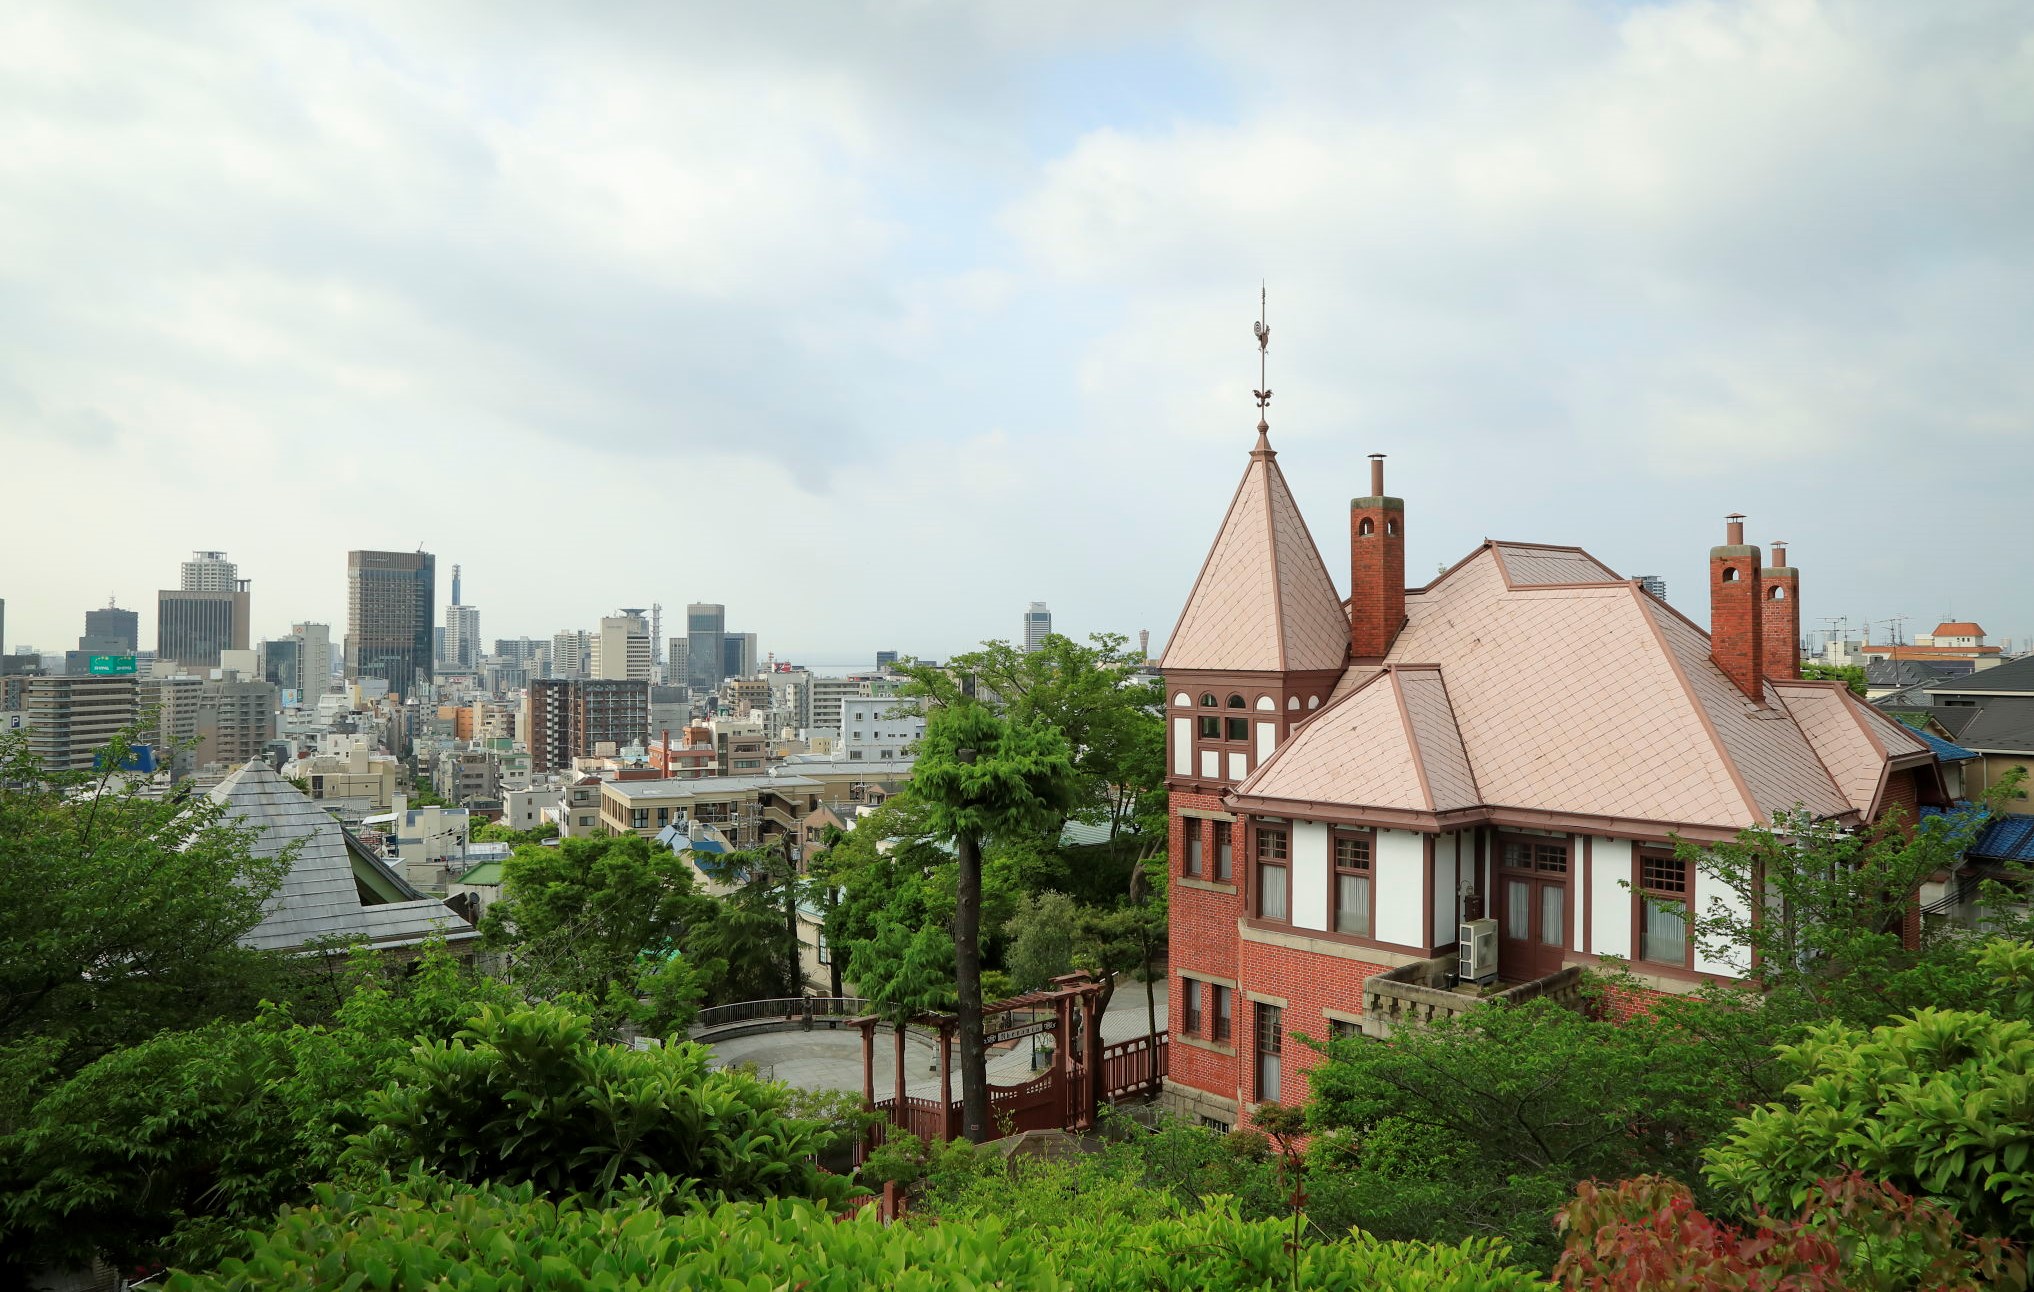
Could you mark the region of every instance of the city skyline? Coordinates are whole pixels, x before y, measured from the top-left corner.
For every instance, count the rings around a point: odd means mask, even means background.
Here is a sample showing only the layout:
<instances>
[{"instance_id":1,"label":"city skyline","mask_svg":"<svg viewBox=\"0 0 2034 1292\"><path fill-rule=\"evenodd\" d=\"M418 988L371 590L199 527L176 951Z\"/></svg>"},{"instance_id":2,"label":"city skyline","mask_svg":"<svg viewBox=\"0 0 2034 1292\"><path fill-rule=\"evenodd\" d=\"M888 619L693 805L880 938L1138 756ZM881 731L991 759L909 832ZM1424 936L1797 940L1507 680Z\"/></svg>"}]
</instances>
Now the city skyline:
<instances>
[{"instance_id":1,"label":"city skyline","mask_svg":"<svg viewBox=\"0 0 2034 1292\"><path fill-rule=\"evenodd\" d=\"M1802 570L1803 620L1976 618L1997 638L2034 639L2034 586L1963 554L2011 550L2023 527L2010 460L2031 438L2034 277L2034 124L2021 112L2034 10L2007 4L1545 3L1440 12L1395 7L1033 6L1020 11L824 6L787 16L668 6L611 9L598 23L542 10L57 9L0 16L1 129L41 143L10 160L0 302L0 446L18 480L9 517L58 554L5 569L9 641L60 649L107 590L144 609L190 551L229 551L253 584L256 639L304 619L343 624L345 552L423 548L461 562L487 638L593 627L613 607L712 598L779 655L856 655L897 645L931 656L1012 635L1013 608L1042 596L1063 626L1166 637L1218 509L1204 485L1233 476L1254 435L1258 286L1268 282L1272 442L1313 464L1292 490L1313 528L1327 531L1362 487L1364 454L1383 451L1422 517L1406 556L1417 579L1495 536L1578 544L1621 573L1654 573L1701 623L1699 549L1727 512L1747 512L1754 541L1790 540ZM1890 518L1953 497L1956 543L1892 542ZM565 513L632 560L592 560L525 518ZM768 501L770 524L690 524L691 517ZM751 591L739 568L793 572L796 594ZM681 514L679 543L642 541Z\"/></svg>"}]
</instances>

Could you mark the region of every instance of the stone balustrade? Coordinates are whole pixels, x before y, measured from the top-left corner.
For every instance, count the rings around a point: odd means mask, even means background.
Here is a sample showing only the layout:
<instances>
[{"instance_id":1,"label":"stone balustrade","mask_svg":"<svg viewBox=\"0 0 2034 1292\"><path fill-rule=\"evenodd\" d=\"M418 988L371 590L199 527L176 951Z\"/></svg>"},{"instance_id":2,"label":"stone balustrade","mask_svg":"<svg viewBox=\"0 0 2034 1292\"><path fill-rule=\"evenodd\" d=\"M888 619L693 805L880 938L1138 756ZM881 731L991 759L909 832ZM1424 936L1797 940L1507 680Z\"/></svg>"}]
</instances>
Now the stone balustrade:
<instances>
[{"instance_id":1,"label":"stone balustrade","mask_svg":"<svg viewBox=\"0 0 2034 1292\"><path fill-rule=\"evenodd\" d=\"M1463 1014L1488 1002L1519 1003L1544 996L1570 1008L1581 1008L1581 967L1566 967L1550 975L1486 993L1473 994L1450 989L1447 985L1457 962L1453 955L1411 962L1372 977L1365 985L1363 1033L1379 1040L1388 1037L1399 1027L1431 1024L1435 1019Z\"/></svg>"}]
</instances>

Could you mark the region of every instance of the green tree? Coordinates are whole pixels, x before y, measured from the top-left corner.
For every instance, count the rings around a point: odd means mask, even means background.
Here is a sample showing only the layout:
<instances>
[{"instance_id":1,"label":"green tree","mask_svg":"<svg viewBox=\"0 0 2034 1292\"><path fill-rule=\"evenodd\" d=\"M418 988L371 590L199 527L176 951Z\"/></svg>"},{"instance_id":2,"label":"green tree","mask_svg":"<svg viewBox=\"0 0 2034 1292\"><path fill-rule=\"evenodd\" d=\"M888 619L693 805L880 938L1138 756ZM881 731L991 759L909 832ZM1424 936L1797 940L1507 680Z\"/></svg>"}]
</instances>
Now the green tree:
<instances>
[{"instance_id":1,"label":"green tree","mask_svg":"<svg viewBox=\"0 0 2034 1292\"><path fill-rule=\"evenodd\" d=\"M712 1069L707 1048L686 1041L644 1050L596 1041L589 1020L553 1005L505 1011L486 1006L454 1040L422 1043L396 1070L392 1084L367 1099L371 1129L354 1139L345 1161L370 1170L400 1171L411 1166L466 1183L529 1183L548 1196L607 1200L628 1176L666 1175L708 1195L753 1200L783 1195L840 1200L849 1192L845 1181L824 1174L809 1160L827 1138L823 1127L786 1116L787 1090L743 1074Z\"/></svg>"},{"instance_id":2,"label":"green tree","mask_svg":"<svg viewBox=\"0 0 2034 1292\"><path fill-rule=\"evenodd\" d=\"M1711 1150L1705 1174L1714 1185L1750 1204L1791 1215L1819 1179L1854 1170L1918 1196L1940 1199L1974 1233L2021 1238L2034 1231L2034 1024L1979 1012L1926 1009L1866 1033L1839 1022L1815 1028L1806 1040L1781 1052L1798 1077L1783 1103L1767 1104L1738 1121L1730 1139Z\"/></svg>"},{"instance_id":3,"label":"green tree","mask_svg":"<svg viewBox=\"0 0 2034 1292\"><path fill-rule=\"evenodd\" d=\"M963 699L932 710L914 770L912 795L925 804L927 825L933 835L953 838L957 856L954 938L964 1133L971 1141L982 1142L989 1132L987 1078L982 1016L980 913L982 893L982 841L993 836L1055 833L1075 796L1077 781L1064 738L1052 728L1003 719L979 703Z\"/></svg>"},{"instance_id":4,"label":"green tree","mask_svg":"<svg viewBox=\"0 0 2034 1292\"><path fill-rule=\"evenodd\" d=\"M1591 1018L1548 1000L1513 1006L1493 1004L1425 1026L1398 1029L1388 1040L1346 1039L1326 1045L1327 1060L1311 1072L1310 1122L1323 1134L1322 1155L1437 1205L1432 1234L1502 1231L1550 1256L1547 1219L1578 1181L1653 1171L1689 1179L1699 1165L1699 1150L1726 1130L1740 1100L1702 1047L1673 1025L1642 1016L1622 1023Z\"/></svg>"},{"instance_id":5,"label":"green tree","mask_svg":"<svg viewBox=\"0 0 2034 1292\"><path fill-rule=\"evenodd\" d=\"M125 734L101 753L101 772L50 772L30 754L20 733L0 735L0 948L0 1074L8 1078L0 1100L0 1130L20 1111L22 1096L45 1075L62 1075L164 1028L190 1028L223 1017L249 1017L264 994L282 998L300 987L288 956L245 948L239 941L258 924L290 865L291 855L257 857L254 834L224 819L221 806L204 797L152 797L138 778L121 778L115 771L130 751Z\"/></svg>"},{"instance_id":6,"label":"green tree","mask_svg":"<svg viewBox=\"0 0 2034 1292\"><path fill-rule=\"evenodd\" d=\"M517 846L539 843L559 836L559 828L554 822L545 822L528 831L520 831L498 822L485 822L472 831L472 842L502 842Z\"/></svg>"},{"instance_id":7,"label":"green tree","mask_svg":"<svg viewBox=\"0 0 2034 1292\"><path fill-rule=\"evenodd\" d=\"M1020 993L1049 987L1051 978L1073 971L1080 911L1072 900L1063 893L1049 892L1023 898L1005 928L1010 941L1005 961L1015 987Z\"/></svg>"},{"instance_id":8,"label":"green tree","mask_svg":"<svg viewBox=\"0 0 2034 1292\"><path fill-rule=\"evenodd\" d=\"M1044 725L1060 732L1071 753L1078 792L1071 810L1084 821L1108 824L1111 838L1126 825L1162 823L1166 813L1164 799L1162 689L1140 671L1145 661L1126 649L1126 638L1118 634L1094 634L1087 646L1053 633L1035 651L1025 651L1005 641L984 642L980 650L955 656L942 671L907 665L912 691L945 703L958 698L958 679L970 677L996 697L1004 716L1015 723Z\"/></svg>"},{"instance_id":9,"label":"green tree","mask_svg":"<svg viewBox=\"0 0 2034 1292\"><path fill-rule=\"evenodd\" d=\"M1105 985L1099 1007L1106 1012L1119 976L1126 973L1145 985L1149 1035L1158 1033L1155 984L1165 976L1169 935L1168 870L1163 852L1142 858L1133 874L1128 899L1113 908L1087 907L1080 912L1076 967L1095 973Z\"/></svg>"},{"instance_id":10,"label":"green tree","mask_svg":"<svg viewBox=\"0 0 2034 1292\"><path fill-rule=\"evenodd\" d=\"M420 1038L448 1039L481 1004L509 1002L507 990L460 967L439 947L429 948L410 974L392 975L374 952L357 952L347 975L346 999L329 1025L303 1026L278 1007L249 1022L217 1022L192 1031L168 1032L100 1059L42 1096L16 1131L0 1141L0 1249L27 1263L81 1264L95 1255L115 1265L211 1260L244 1227L297 1200L334 1170L348 1137L367 1129L366 1095L385 1081Z\"/></svg>"},{"instance_id":11,"label":"green tree","mask_svg":"<svg viewBox=\"0 0 2034 1292\"><path fill-rule=\"evenodd\" d=\"M1852 665L1839 666L1805 660L1801 664L1801 676L1806 679L1842 681L1855 694L1862 697L1867 695L1867 686L1864 667Z\"/></svg>"}]
</instances>

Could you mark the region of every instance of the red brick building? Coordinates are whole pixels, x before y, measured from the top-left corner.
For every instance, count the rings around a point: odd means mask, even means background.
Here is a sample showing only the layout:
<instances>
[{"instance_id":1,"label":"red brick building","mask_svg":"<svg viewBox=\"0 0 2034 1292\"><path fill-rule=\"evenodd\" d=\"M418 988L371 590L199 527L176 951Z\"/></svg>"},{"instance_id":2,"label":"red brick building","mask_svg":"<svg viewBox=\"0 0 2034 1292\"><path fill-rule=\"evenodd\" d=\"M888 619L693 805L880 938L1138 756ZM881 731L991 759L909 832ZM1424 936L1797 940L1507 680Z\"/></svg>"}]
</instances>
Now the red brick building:
<instances>
[{"instance_id":1,"label":"red brick building","mask_svg":"<svg viewBox=\"0 0 2034 1292\"><path fill-rule=\"evenodd\" d=\"M1405 501L1384 494L1382 457L1374 458L1370 491L1349 508L1349 596L1340 595L1260 427L1259 439L1165 653L1173 890L1169 1102L1218 1126L1244 1123L1257 1101L1301 1102L1315 1054L1294 1037L1385 1031L1382 1010L1445 988L1463 921L1493 917L1498 981L1551 992L1604 955L1623 958L1663 992L1742 974L1746 966L1698 949L1682 916L1639 895L1705 908L1718 891L1674 859L1670 839L1722 840L1798 807L1843 823L1873 820L1890 805L1946 802L1929 747L1836 684L1799 679L1798 576L1778 546L1768 567L1735 516L1711 559L1710 633L1578 548L1489 540L1422 588L1404 585Z\"/></svg>"}]
</instances>

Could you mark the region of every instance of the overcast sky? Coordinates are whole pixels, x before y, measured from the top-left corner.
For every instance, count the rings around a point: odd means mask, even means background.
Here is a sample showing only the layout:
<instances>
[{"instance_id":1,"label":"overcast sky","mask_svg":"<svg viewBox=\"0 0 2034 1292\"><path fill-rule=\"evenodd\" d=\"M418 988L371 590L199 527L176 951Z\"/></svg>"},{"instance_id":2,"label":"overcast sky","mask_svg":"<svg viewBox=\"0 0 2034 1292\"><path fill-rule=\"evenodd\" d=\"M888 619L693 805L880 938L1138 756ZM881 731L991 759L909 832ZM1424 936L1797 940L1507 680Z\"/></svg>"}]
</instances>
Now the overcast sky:
<instances>
[{"instance_id":1,"label":"overcast sky","mask_svg":"<svg viewBox=\"0 0 2034 1292\"><path fill-rule=\"evenodd\" d=\"M193 548L225 548L252 581L256 637L309 617L343 628L348 548L435 551L442 603L456 561L487 638L589 626L616 606L716 601L769 652L850 663L881 647L934 657L1019 630L1026 601L1048 600L1062 632L1170 630L1252 444L1258 282L1269 282L1273 443L1342 585L1347 498L1367 491L1363 455L1388 452L1416 579L1489 537L1582 545L1622 573L1661 573L1677 606L1706 623L1705 561L1729 511L1749 512L1752 541L1792 540L1807 622L1909 615L1908 634L1952 612L2026 644L2034 620L2034 7L2014 0L1853 3L1143 4L1097 2L578 6L489 3L87 5L0 6L0 577L8 643L64 649L110 592L153 633L154 598Z\"/></svg>"}]
</instances>

